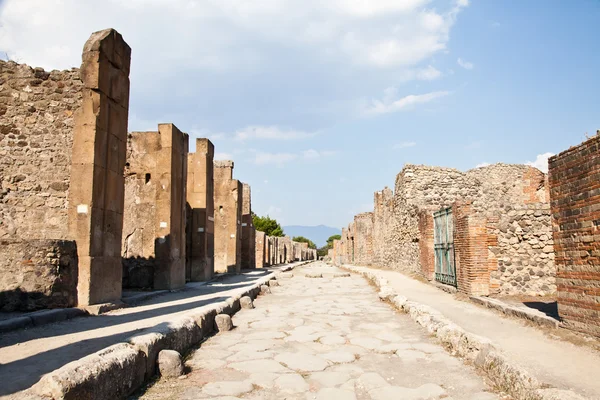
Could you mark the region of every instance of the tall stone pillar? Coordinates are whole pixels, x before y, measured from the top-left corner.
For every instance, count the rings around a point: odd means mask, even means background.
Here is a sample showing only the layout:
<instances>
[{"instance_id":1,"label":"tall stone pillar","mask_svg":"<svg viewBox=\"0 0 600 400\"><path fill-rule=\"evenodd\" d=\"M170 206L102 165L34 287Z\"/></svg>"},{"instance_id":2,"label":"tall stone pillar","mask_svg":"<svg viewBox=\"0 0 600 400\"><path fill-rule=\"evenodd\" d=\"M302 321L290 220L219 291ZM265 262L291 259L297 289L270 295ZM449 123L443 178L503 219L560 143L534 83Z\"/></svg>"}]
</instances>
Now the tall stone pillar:
<instances>
[{"instance_id":1,"label":"tall stone pillar","mask_svg":"<svg viewBox=\"0 0 600 400\"><path fill-rule=\"evenodd\" d=\"M266 266L266 237L264 232L259 231L255 231L255 268L262 268Z\"/></svg>"},{"instance_id":2,"label":"tall stone pillar","mask_svg":"<svg viewBox=\"0 0 600 400\"><path fill-rule=\"evenodd\" d=\"M157 132L133 132L129 135L125 185L125 209L123 249L123 270L125 287L151 287L155 289L176 289L185 286L185 225L188 135L180 131L172 124L159 124Z\"/></svg>"},{"instance_id":3,"label":"tall stone pillar","mask_svg":"<svg viewBox=\"0 0 600 400\"><path fill-rule=\"evenodd\" d=\"M243 202L242 207L242 241L241 258L242 262L241 269L248 269L255 268L255 262L256 252L255 248L256 244L255 234L255 230L251 213L251 189L249 185L243 182L242 193Z\"/></svg>"},{"instance_id":4,"label":"tall stone pillar","mask_svg":"<svg viewBox=\"0 0 600 400\"><path fill-rule=\"evenodd\" d=\"M129 78L131 50L120 34L111 28L92 34L84 47L80 74L84 85L82 106L75 114L68 210L69 236L76 241L78 254L78 305L86 305L117 301L121 298L122 286L121 246L124 200L124 181L123 172L125 161L128 124L129 89L130 85Z\"/></svg>"},{"instance_id":5,"label":"tall stone pillar","mask_svg":"<svg viewBox=\"0 0 600 400\"><path fill-rule=\"evenodd\" d=\"M215 210L214 233L215 240L214 253L214 268L216 273L239 273L241 270L241 249L242 185L239 181L233 179L233 171L234 165L233 161L214 161L214 206Z\"/></svg>"},{"instance_id":6,"label":"tall stone pillar","mask_svg":"<svg viewBox=\"0 0 600 400\"><path fill-rule=\"evenodd\" d=\"M214 146L208 139L200 138L196 140L196 152L188 154L187 203L188 212L187 217L187 253L186 278L191 281L202 281L212 279L214 271L214 188L213 168Z\"/></svg>"}]
</instances>

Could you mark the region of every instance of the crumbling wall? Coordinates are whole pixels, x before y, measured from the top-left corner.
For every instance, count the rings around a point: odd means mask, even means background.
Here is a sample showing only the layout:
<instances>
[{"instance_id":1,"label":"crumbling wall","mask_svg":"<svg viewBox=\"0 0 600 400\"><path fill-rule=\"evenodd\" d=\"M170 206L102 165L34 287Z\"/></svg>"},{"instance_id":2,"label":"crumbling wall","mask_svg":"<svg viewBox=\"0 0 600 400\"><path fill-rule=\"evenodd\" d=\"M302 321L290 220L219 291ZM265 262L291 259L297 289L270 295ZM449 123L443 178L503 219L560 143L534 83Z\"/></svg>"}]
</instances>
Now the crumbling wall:
<instances>
[{"instance_id":1,"label":"crumbling wall","mask_svg":"<svg viewBox=\"0 0 600 400\"><path fill-rule=\"evenodd\" d=\"M74 112L81 106L83 85L77 69L47 72L40 68L33 69L28 66L0 60L0 239L68 239L67 196L70 184L71 156L73 144Z\"/></svg>"},{"instance_id":2,"label":"crumbling wall","mask_svg":"<svg viewBox=\"0 0 600 400\"><path fill-rule=\"evenodd\" d=\"M260 231L255 231L255 268L264 268L266 265L266 257L265 253L266 247L266 237L264 232Z\"/></svg>"},{"instance_id":3,"label":"crumbling wall","mask_svg":"<svg viewBox=\"0 0 600 400\"><path fill-rule=\"evenodd\" d=\"M549 159L549 175L554 247L557 271L558 307L559 313L566 327L589 334L600 337L600 235L599 231L600 219L600 136L596 136Z\"/></svg>"},{"instance_id":4,"label":"crumbling wall","mask_svg":"<svg viewBox=\"0 0 600 400\"><path fill-rule=\"evenodd\" d=\"M28 311L46 308L69 307L77 304L77 248L74 241L55 240L47 239L25 241L21 240L0 239L0 245L3 255L0 259L0 303L0 311L5 312L20 311Z\"/></svg>"},{"instance_id":5,"label":"crumbling wall","mask_svg":"<svg viewBox=\"0 0 600 400\"><path fill-rule=\"evenodd\" d=\"M497 224L492 225L490 234L497 246L490 246L491 258L497 258L497 268L491 271L490 293L494 294L509 295L544 295L556 292L554 254L551 227L550 205L543 203L536 203L528 205L507 206L499 216Z\"/></svg>"},{"instance_id":6,"label":"crumbling wall","mask_svg":"<svg viewBox=\"0 0 600 400\"><path fill-rule=\"evenodd\" d=\"M220 273L239 273L241 270L241 229L242 207L242 184L237 180L233 179L233 171L234 165L233 161L228 160L224 161L214 161L214 189L215 225L215 241L214 258L215 272Z\"/></svg>"},{"instance_id":7,"label":"crumbling wall","mask_svg":"<svg viewBox=\"0 0 600 400\"><path fill-rule=\"evenodd\" d=\"M242 229L241 265L242 269L246 269L255 268L255 258L256 254L255 247L256 243L255 234L255 229L253 223L251 204L251 189L249 185L243 182L242 195Z\"/></svg>"},{"instance_id":8,"label":"crumbling wall","mask_svg":"<svg viewBox=\"0 0 600 400\"><path fill-rule=\"evenodd\" d=\"M196 152L188 154L187 194L186 231L186 280L194 282L209 280L213 277L214 267L214 176L213 168L214 146L211 141L205 138L196 138Z\"/></svg>"},{"instance_id":9,"label":"crumbling wall","mask_svg":"<svg viewBox=\"0 0 600 400\"><path fill-rule=\"evenodd\" d=\"M375 192L374 197L373 224L373 258L372 263L376 266L383 266L387 265L391 262L390 255L390 241L393 211L393 191L386 187L381 191Z\"/></svg>"},{"instance_id":10,"label":"crumbling wall","mask_svg":"<svg viewBox=\"0 0 600 400\"><path fill-rule=\"evenodd\" d=\"M41 69L0 61L0 220L0 238L12 244L0 247L0 257L5 261L22 259L23 265L36 265L40 273L26 275L30 281L24 283L14 265L0 272L11 287L0 287L0 291L28 293L32 288L46 288L43 296L33 293L20 296L26 309L34 303L37 308L61 305L85 305L118 300L121 296L121 268L120 253L123 205L123 170L128 113L130 48L116 31L110 29L93 33L84 46L80 70L46 72ZM77 252L76 268L65 268L56 275L55 258L48 256L45 266L42 258L30 253L32 258L11 252L30 241L32 251L45 246L40 240L55 241L50 253L70 254L73 248L67 242L76 241ZM78 282L77 292L66 294L72 282ZM11 308L20 307L11 300ZM58 281L71 283L62 286Z\"/></svg>"},{"instance_id":11,"label":"crumbling wall","mask_svg":"<svg viewBox=\"0 0 600 400\"><path fill-rule=\"evenodd\" d=\"M188 136L180 131L172 124L160 124L157 132L132 132L128 137L127 161L125 171L125 216L123 222L124 233L122 246L123 264L123 287L167 289L181 288L185 283L185 227L187 168Z\"/></svg>"},{"instance_id":12,"label":"crumbling wall","mask_svg":"<svg viewBox=\"0 0 600 400\"><path fill-rule=\"evenodd\" d=\"M360 213L354 218L355 232L355 264L362 265L372 265L373 259L373 212Z\"/></svg>"}]
</instances>

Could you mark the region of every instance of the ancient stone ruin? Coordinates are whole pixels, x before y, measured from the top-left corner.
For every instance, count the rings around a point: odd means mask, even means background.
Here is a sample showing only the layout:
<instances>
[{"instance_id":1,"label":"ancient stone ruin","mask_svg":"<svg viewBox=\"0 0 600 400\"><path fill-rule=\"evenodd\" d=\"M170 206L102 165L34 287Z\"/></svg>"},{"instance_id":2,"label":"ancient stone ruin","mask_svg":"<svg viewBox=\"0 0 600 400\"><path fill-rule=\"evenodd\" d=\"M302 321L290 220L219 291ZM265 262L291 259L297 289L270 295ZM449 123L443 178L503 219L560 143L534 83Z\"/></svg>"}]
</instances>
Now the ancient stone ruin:
<instances>
[{"instance_id":1,"label":"ancient stone ruin","mask_svg":"<svg viewBox=\"0 0 600 400\"><path fill-rule=\"evenodd\" d=\"M551 159L549 176L530 166L497 164L463 172L453 169L407 164L397 176L395 191L387 188L375 193L373 212L359 214L342 232L341 239L335 241L328 255L336 264L372 265L421 275L428 280L473 296L506 296L510 295L551 296L558 294L559 311L566 324L576 330L600 336L600 309L596 305L598 297L594 290L599 278L596 248L600 238L595 232L596 191L600 190L594 185L598 159L598 136Z\"/></svg>"},{"instance_id":2,"label":"ancient stone ruin","mask_svg":"<svg viewBox=\"0 0 600 400\"><path fill-rule=\"evenodd\" d=\"M195 153L188 153L188 135L172 124L160 124L155 132L128 132L130 48L117 31L108 29L93 34L84 45L81 69L48 72L12 62L0 61L0 233L0 311L13 311L119 303L123 289L179 289L187 282L209 280L216 273L239 273L242 269L266 267L296 260L316 259L316 250L297 251L289 238L272 238L256 232L252 223L250 186L233 179L233 161L213 161L214 145L206 138L197 138Z\"/></svg>"}]
</instances>

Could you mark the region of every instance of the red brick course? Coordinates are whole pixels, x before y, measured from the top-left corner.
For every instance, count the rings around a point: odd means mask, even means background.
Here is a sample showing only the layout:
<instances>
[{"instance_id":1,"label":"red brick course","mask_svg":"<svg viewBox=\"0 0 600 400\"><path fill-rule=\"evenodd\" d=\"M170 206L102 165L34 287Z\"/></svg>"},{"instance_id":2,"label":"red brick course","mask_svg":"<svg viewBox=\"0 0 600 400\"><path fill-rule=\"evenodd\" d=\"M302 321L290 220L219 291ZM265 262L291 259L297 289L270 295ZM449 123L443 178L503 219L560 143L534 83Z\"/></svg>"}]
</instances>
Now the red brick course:
<instances>
[{"instance_id":1,"label":"red brick course","mask_svg":"<svg viewBox=\"0 0 600 400\"><path fill-rule=\"evenodd\" d=\"M574 330L600 337L600 228L600 148L600 136L596 136L579 145L571 148L549 159L549 181L553 227L554 250L556 255L558 299L559 313L566 326Z\"/></svg>"}]
</instances>

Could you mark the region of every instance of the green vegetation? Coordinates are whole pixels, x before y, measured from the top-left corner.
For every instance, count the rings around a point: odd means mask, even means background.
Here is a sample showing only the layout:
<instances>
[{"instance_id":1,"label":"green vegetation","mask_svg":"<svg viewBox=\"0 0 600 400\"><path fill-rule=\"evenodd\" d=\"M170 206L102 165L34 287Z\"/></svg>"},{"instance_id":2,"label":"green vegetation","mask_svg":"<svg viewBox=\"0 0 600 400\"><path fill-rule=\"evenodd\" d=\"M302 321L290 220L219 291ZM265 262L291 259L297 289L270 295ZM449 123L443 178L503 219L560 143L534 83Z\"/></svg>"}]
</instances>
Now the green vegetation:
<instances>
[{"instance_id":1,"label":"green vegetation","mask_svg":"<svg viewBox=\"0 0 600 400\"><path fill-rule=\"evenodd\" d=\"M309 239L306 238L302 236L297 236L292 238L293 241L303 243L308 243L308 247L311 249L315 249L317 248L316 244Z\"/></svg>"},{"instance_id":2,"label":"green vegetation","mask_svg":"<svg viewBox=\"0 0 600 400\"><path fill-rule=\"evenodd\" d=\"M333 241L335 240L339 240L341 239L341 235L337 234L338 235L333 235L328 238L327 240L327 244L317 250L317 253L319 257L324 257L328 254L328 250L333 248Z\"/></svg>"},{"instance_id":3,"label":"green vegetation","mask_svg":"<svg viewBox=\"0 0 600 400\"><path fill-rule=\"evenodd\" d=\"M285 236L284 232L281 226L275 219L271 219L268 215L266 217L262 217L257 215L252 212L253 223L256 230L264 232L268 236L282 237Z\"/></svg>"}]
</instances>

